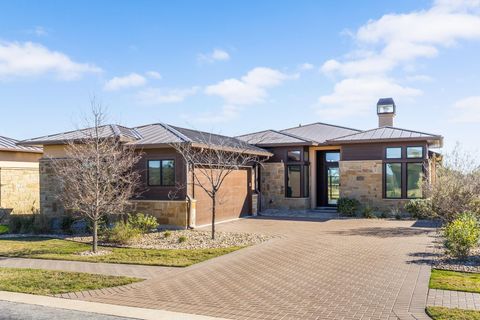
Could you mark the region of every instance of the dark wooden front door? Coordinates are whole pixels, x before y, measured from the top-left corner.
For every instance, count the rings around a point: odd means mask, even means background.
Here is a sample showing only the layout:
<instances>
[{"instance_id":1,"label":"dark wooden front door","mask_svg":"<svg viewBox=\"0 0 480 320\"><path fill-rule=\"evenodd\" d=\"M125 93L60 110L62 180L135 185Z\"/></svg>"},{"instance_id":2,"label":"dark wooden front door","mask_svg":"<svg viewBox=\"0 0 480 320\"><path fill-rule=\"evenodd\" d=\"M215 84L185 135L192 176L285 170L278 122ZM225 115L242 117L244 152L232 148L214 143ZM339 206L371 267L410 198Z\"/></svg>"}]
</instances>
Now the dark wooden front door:
<instances>
[{"instance_id":1,"label":"dark wooden front door","mask_svg":"<svg viewBox=\"0 0 480 320\"><path fill-rule=\"evenodd\" d=\"M340 179L339 164L340 153L337 151L317 151L317 206L336 206L339 196Z\"/></svg>"}]
</instances>

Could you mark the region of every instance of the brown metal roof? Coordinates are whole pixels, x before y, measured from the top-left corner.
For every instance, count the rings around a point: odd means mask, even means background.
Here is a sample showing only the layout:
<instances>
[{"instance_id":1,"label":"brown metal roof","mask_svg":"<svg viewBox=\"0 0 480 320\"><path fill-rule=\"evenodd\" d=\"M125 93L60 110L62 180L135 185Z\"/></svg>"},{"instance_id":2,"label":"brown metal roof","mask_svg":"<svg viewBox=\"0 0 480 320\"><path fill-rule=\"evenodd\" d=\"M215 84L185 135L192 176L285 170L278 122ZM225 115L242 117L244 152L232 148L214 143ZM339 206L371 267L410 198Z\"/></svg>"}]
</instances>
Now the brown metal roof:
<instances>
[{"instance_id":1,"label":"brown metal roof","mask_svg":"<svg viewBox=\"0 0 480 320\"><path fill-rule=\"evenodd\" d=\"M403 141L413 140L418 141L427 141L428 143L440 146L443 144L443 137L439 135L410 130L387 126L384 127L376 128L358 133L342 136L328 140L328 143L337 144L342 143L362 143L369 142L392 141L392 140Z\"/></svg>"},{"instance_id":2,"label":"brown metal roof","mask_svg":"<svg viewBox=\"0 0 480 320\"><path fill-rule=\"evenodd\" d=\"M157 123L131 128L115 125L107 125L100 127L101 131L100 136L105 138L112 137L118 137L125 140L127 144L134 145L140 147L156 147L169 145L175 143L189 142L194 143L203 144L207 142L217 146L226 148L230 147L235 148L241 147L246 151L256 154L268 156L271 155L268 151L249 144L241 140L235 138L194 130L172 126L161 123ZM90 137L93 128L79 130L62 133L21 141L20 143L25 146L64 144L70 141L80 140Z\"/></svg>"},{"instance_id":3,"label":"brown metal roof","mask_svg":"<svg viewBox=\"0 0 480 320\"><path fill-rule=\"evenodd\" d=\"M0 136L0 151L22 152L38 153L42 153L43 152L42 148L31 146L26 146L16 145L19 141L15 139L9 138L2 136Z\"/></svg>"},{"instance_id":4,"label":"brown metal roof","mask_svg":"<svg viewBox=\"0 0 480 320\"><path fill-rule=\"evenodd\" d=\"M260 146L267 146L290 145L314 145L318 144L310 140L299 137L289 133L284 132L280 132L273 130L266 130L258 132L235 137L246 142L252 144Z\"/></svg>"},{"instance_id":5,"label":"brown metal roof","mask_svg":"<svg viewBox=\"0 0 480 320\"><path fill-rule=\"evenodd\" d=\"M360 130L339 126L333 125L318 122L316 123L309 124L282 130L280 132L284 133L293 134L299 137L313 141L317 142L318 144L322 144L331 139L338 137L361 132Z\"/></svg>"}]
</instances>

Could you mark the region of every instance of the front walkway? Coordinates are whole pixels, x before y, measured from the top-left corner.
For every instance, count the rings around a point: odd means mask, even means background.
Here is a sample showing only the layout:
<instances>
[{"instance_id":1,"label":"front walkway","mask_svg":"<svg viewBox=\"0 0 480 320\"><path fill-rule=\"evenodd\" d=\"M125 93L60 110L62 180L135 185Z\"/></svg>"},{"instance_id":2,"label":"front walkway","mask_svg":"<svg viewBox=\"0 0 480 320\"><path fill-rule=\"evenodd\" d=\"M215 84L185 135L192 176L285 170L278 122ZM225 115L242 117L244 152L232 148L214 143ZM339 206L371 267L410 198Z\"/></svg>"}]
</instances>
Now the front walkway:
<instances>
[{"instance_id":1,"label":"front walkway","mask_svg":"<svg viewBox=\"0 0 480 320\"><path fill-rule=\"evenodd\" d=\"M427 305L430 306L436 306L450 308L457 308L471 310L475 310L480 311L480 293L474 293L455 291L446 290L430 289L429 291Z\"/></svg>"},{"instance_id":2,"label":"front walkway","mask_svg":"<svg viewBox=\"0 0 480 320\"><path fill-rule=\"evenodd\" d=\"M217 229L224 231L253 232L281 235L266 243L248 248L186 268L168 269L157 277L114 290L95 291L72 296L76 299L137 307L157 309L235 319L429 319L424 312L427 297L430 268L426 262L429 258L427 251L432 239L432 230L424 225L410 221L363 220L291 221L263 218L245 219L230 223L220 224Z\"/></svg>"}]
</instances>

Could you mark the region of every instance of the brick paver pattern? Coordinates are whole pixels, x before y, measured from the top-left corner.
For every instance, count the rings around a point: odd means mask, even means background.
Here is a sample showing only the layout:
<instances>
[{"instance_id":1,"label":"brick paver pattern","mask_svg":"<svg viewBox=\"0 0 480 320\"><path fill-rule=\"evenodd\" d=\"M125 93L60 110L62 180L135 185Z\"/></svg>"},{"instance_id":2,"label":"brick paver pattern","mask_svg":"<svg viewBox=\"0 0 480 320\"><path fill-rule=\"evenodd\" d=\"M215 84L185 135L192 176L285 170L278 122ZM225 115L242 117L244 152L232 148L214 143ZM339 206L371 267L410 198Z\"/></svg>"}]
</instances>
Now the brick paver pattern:
<instances>
[{"instance_id":1,"label":"brick paver pattern","mask_svg":"<svg viewBox=\"0 0 480 320\"><path fill-rule=\"evenodd\" d=\"M451 308L456 308L474 310L480 311L480 293L474 293L455 291L432 289L429 290L427 305L430 306L437 306Z\"/></svg>"},{"instance_id":2,"label":"brick paver pattern","mask_svg":"<svg viewBox=\"0 0 480 320\"><path fill-rule=\"evenodd\" d=\"M259 218L242 220L218 225L219 231L254 232L278 235L273 240L186 268L164 268L158 271L158 275L143 282L112 289L72 294L65 297L122 305L151 308L234 319L428 319L424 312L428 289L429 267L426 252L432 241L432 229L413 221L360 220L298 221Z\"/></svg>"}]
</instances>

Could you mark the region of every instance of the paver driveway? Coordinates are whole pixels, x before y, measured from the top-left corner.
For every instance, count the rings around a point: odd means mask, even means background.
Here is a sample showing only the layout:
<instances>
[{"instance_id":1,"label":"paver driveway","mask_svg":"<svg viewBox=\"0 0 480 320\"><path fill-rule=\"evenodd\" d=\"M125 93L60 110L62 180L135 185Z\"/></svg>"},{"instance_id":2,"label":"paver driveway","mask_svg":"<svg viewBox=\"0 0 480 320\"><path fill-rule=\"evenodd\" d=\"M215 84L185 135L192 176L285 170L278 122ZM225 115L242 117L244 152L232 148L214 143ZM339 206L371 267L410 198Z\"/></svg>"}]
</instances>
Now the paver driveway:
<instances>
[{"instance_id":1,"label":"paver driveway","mask_svg":"<svg viewBox=\"0 0 480 320\"><path fill-rule=\"evenodd\" d=\"M114 291L99 291L80 297L86 300L207 315L235 319L418 319L426 316L423 312L427 291L429 268L424 262L425 252L431 243L432 229L411 221L358 220L302 221L277 220L258 218L241 220L219 225L218 229L228 231L258 232L279 235L279 237L263 244L245 249L183 269L167 268L155 278Z\"/></svg>"}]
</instances>

